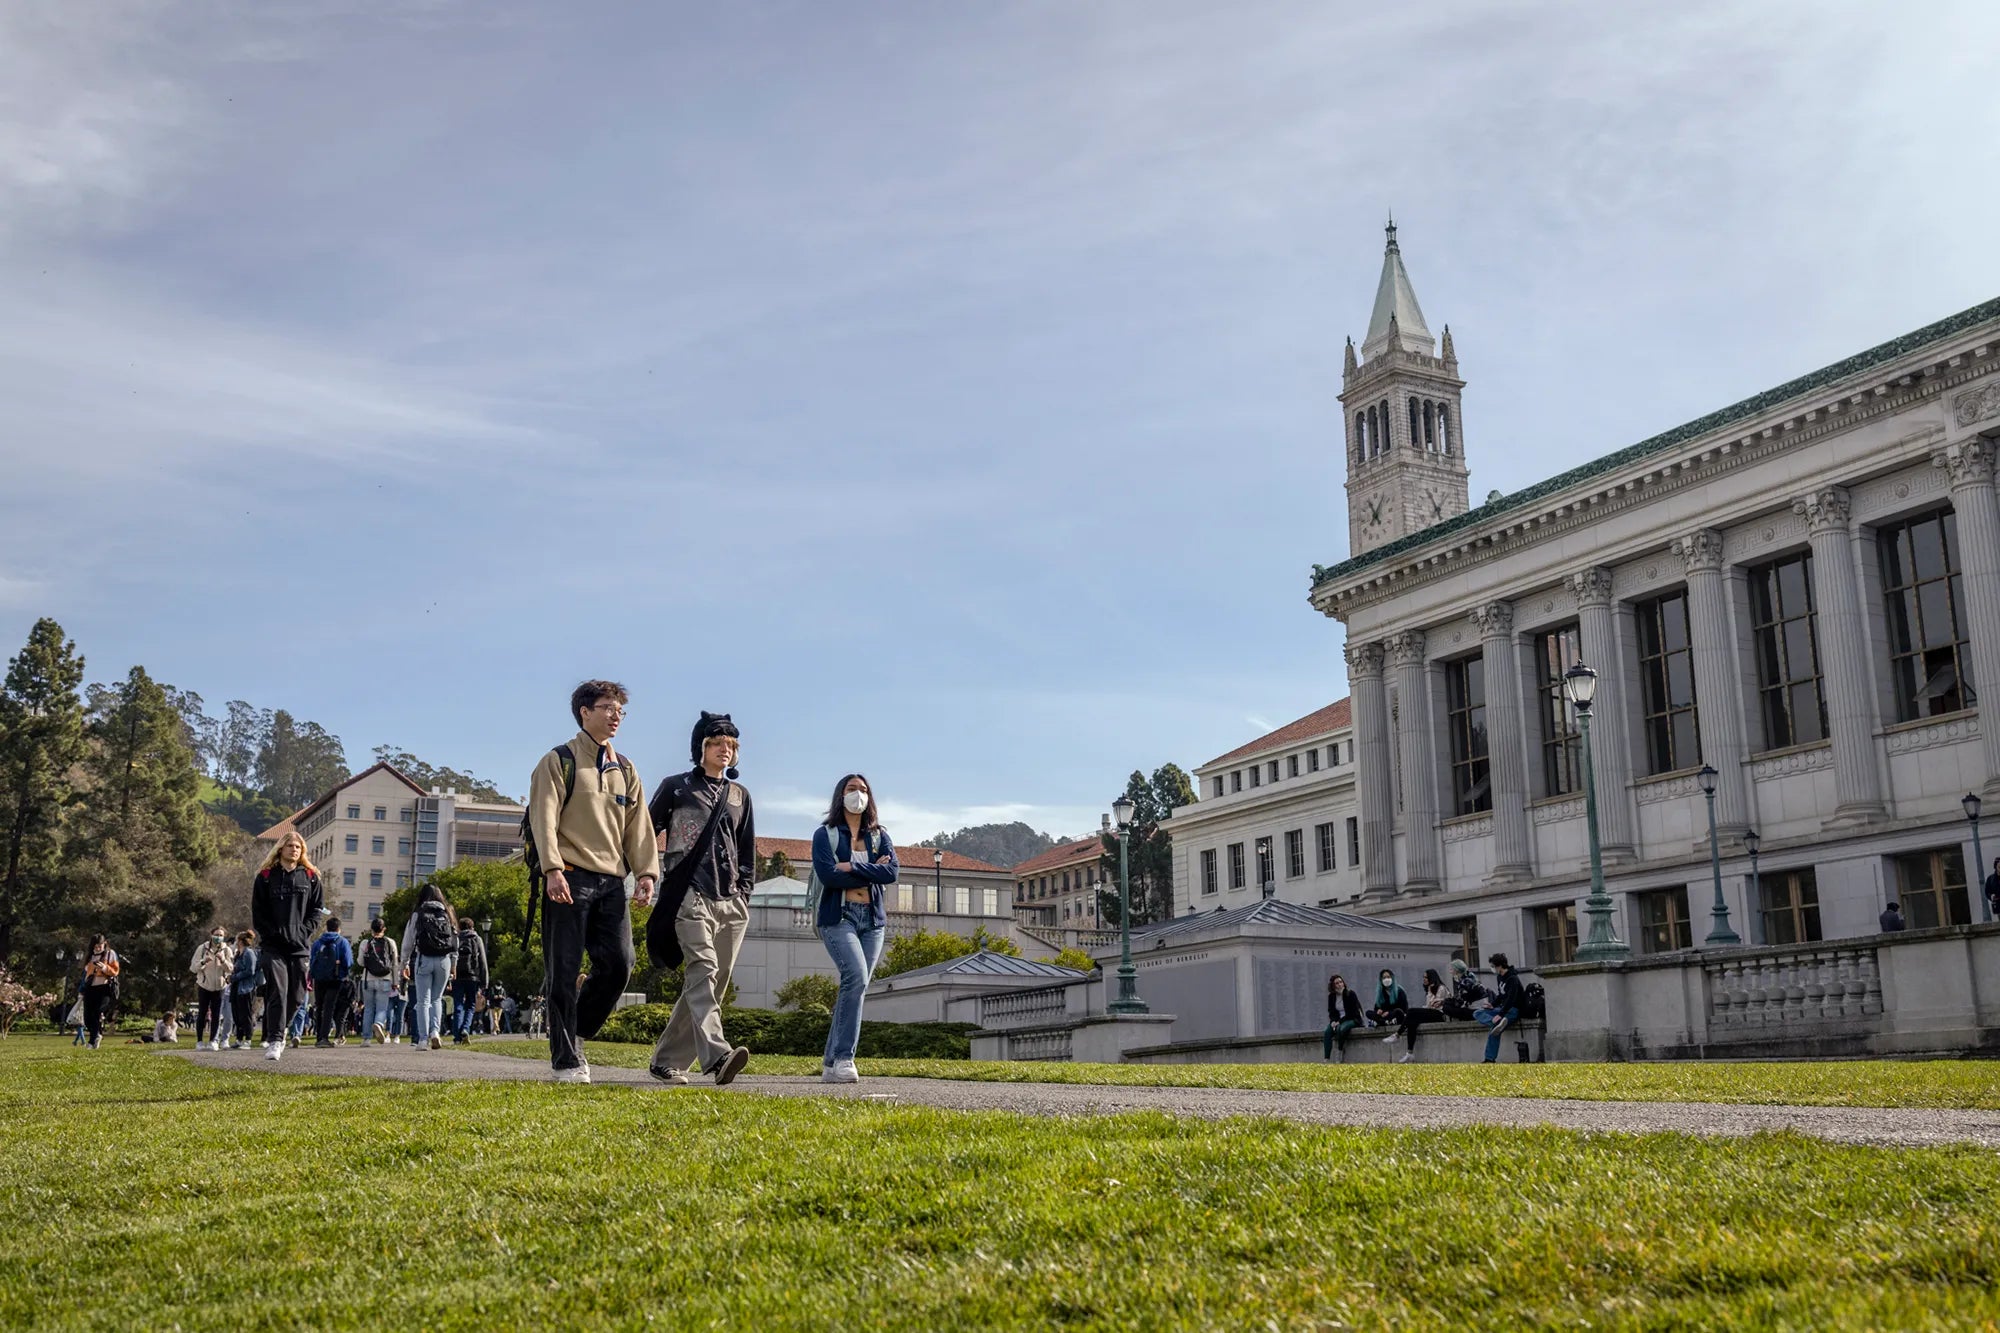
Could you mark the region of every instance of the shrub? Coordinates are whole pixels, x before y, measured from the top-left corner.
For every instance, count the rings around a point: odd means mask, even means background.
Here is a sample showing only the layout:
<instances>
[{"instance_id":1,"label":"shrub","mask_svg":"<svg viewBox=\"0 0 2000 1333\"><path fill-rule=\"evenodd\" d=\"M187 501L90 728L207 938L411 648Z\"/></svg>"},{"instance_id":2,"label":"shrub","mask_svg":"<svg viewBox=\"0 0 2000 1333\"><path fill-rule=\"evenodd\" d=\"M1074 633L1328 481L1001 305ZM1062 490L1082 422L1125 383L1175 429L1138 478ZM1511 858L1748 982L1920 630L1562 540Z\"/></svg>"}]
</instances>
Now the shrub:
<instances>
[{"instance_id":1,"label":"shrub","mask_svg":"<svg viewBox=\"0 0 2000 1333\"><path fill-rule=\"evenodd\" d=\"M776 993L777 1007L802 1012L830 1012L838 997L838 980L824 975L807 973L797 976L783 984Z\"/></svg>"},{"instance_id":2,"label":"shrub","mask_svg":"<svg viewBox=\"0 0 2000 1333\"><path fill-rule=\"evenodd\" d=\"M723 1013L725 1038L733 1044L746 1046L755 1055L819 1055L824 1051L830 1023L828 1014L728 1008ZM959 1023L925 1023L903 1024L864 1021L857 1053L866 1058L969 1059L969 1035L976 1025ZM669 1005L651 1004L625 1008L614 1013L598 1036L599 1040L639 1044L653 1044L664 1029L672 1011Z\"/></svg>"},{"instance_id":3,"label":"shrub","mask_svg":"<svg viewBox=\"0 0 2000 1333\"><path fill-rule=\"evenodd\" d=\"M1093 957L1082 949L1075 946L1066 946L1051 961L1056 965L1068 967L1087 973L1097 970L1098 965Z\"/></svg>"},{"instance_id":4,"label":"shrub","mask_svg":"<svg viewBox=\"0 0 2000 1333\"><path fill-rule=\"evenodd\" d=\"M884 977L918 969L974 953L982 949L1015 957L1020 957L1020 948L1009 939L989 934L982 925L969 937L950 932L919 929L912 934L891 939L874 976Z\"/></svg>"}]
</instances>

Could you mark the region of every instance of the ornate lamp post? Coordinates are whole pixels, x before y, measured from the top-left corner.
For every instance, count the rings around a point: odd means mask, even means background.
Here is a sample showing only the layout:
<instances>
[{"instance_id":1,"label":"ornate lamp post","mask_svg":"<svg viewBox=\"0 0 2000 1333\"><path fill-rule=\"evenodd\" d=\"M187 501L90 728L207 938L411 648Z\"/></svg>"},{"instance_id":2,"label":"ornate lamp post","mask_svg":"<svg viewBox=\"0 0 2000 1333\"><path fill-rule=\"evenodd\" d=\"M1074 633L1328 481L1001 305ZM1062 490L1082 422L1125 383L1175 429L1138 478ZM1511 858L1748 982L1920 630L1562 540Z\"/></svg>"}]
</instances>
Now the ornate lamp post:
<instances>
[{"instance_id":1,"label":"ornate lamp post","mask_svg":"<svg viewBox=\"0 0 2000 1333\"><path fill-rule=\"evenodd\" d=\"M1566 672L1563 679L1565 693L1577 713L1580 731L1590 864L1590 891L1584 907L1589 922L1587 939L1574 955L1577 962L1621 961L1629 957L1630 947L1618 939L1612 919L1613 907L1604 883L1597 804L1590 741L1590 720L1598 679L1596 671L1579 662Z\"/></svg>"},{"instance_id":2,"label":"ornate lamp post","mask_svg":"<svg viewBox=\"0 0 2000 1333\"><path fill-rule=\"evenodd\" d=\"M1698 772L1698 779L1706 799L1710 838L1713 887L1712 928L1704 942L1704 947L1723 947L1740 945L1742 941L1730 926L1727 907L1723 894L1719 854L1719 841L1715 813L1715 795L1719 773L1711 766L1705 764Z\"/></svg>"},{"instance_id":3,"label":"ornate lamp post","mask_svg":"<svg viewBox=\"0 0 2000 1333\"><path fill-rule=\"evenodd\" d=\"M939 914L943 914L942 899L942 879L943 851L939 849L933 849L934 884L934 899L935 911Z\"/></svg>"},{"instance_id":4,"label":"ornate lamp post","mask_svg":"<svg viewBox=\"0 0 2000 1333\"><path fill-rule=\"evenodd\" d=\"M1149 1008L1136 992L1136 974L1131 958L1129 888L1129 833L1135 811L1134 802L1122 795L1113 801L1112 812L1116 822L1120 853L1120 906L1121 960L1117 972L1117 994L1106 1007L1112 1014L1143 1014L1149 1012Z\"/></svg>"},{"instance_id":5,"label":"ornate lamp post","mask_svg":"<svg viewBox=\"0 0 2000 1333\"><path fill-rule=\"evenodd\" d=\"M483 916L477 923L489 961L492 955L491 933L494 920L489 916Z\"/></svg>"},{"instance_id":6,"label":"ornate lamp post","mask_svg":"<svg viewBox=\"0 0 2000 1333\"><path fill-rule=\"evenodd\" d=\"M1992 921L1992 904L1985 892L1985 880L1987 872L1979 826L1982 799L1974 793L1967 793L1962 799L1961 804L1970 825L1974 848L1975 870L1968 878L1968 885L1979 894L1983 921Z\"/></svg>"},{"instance_id":7,"label":"ornate lamp post","mask_svg":"<svg viewBox=\"0 0 2000 1333\"><path fill-rule=\"evenodd\" d=\"M1756 934L1756 913L1760 910L1761 898L1761 887L1759 871L1759 855L1761 847L1761 837L1754 828L1745 834L1744 843L1751 862L1751 880L1749 900L1746 904L1746 919L1752 930Z\"/></svg>"}]
</instances>

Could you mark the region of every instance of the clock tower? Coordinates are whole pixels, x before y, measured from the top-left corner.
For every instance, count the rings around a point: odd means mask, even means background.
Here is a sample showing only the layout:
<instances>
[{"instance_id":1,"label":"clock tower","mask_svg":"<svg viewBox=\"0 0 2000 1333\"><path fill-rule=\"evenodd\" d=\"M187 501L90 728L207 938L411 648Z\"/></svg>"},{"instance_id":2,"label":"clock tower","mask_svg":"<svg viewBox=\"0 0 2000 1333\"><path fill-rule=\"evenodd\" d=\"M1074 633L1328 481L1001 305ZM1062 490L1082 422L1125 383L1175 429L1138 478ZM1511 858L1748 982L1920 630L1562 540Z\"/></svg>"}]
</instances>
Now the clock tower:
<instances>
[{"instance_id":1,"label":"clock tower","mask_svg":"<svg viewBox=\"0 0 2000 1333\"><path fill-rule=\"evenodd\" d=\"M1425 322L1399 250L1394 220L1388 223L1385 257L1368 330L1358 358L1351 338L1346 345L1341 401L1345 427L1351 556L1361 554L1469 510L1469 473L1465 463L1460 408L1463 386L1448 325L1438 346Z\"/></svg>"}]
</instances>

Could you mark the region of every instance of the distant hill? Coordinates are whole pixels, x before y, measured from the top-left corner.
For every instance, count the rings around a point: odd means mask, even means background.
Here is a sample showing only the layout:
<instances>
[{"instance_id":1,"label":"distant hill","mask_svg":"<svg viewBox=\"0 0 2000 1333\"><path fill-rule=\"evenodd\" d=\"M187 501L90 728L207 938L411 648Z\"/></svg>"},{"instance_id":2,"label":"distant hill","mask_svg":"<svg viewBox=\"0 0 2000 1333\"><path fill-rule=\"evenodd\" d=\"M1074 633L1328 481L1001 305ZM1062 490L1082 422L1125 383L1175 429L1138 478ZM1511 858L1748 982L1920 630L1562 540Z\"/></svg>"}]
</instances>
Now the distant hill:
<instances>
[{"instance_id":1,"label":"distant hill","mask_svg":"<svg viewBox=\"0 0 2000 1333\"><path fill-rule=\"evenodd\" d=\"M1001 824L988 824L963 828L955 833L939 833L926 841L930 845L1008 869L1056 845L1056 840L1046 833L1035 830L1024 822L1016 822Z\"/></svg>"}]
</instances>

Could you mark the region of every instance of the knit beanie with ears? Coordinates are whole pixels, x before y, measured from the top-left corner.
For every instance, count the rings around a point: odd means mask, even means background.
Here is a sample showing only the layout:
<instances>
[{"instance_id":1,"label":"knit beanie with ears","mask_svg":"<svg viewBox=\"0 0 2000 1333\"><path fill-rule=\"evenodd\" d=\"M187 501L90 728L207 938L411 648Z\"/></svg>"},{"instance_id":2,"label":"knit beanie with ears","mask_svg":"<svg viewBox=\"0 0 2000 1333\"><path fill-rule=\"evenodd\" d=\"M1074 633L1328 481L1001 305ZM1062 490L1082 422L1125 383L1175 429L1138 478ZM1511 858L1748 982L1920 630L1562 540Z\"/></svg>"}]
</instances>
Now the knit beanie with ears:
<instances>
[{"instance_id":1,"label":"knit beanie with ears","mask_svg":"<svg viewBox=\"0 0 2000 1333\"><path fill-rule=\"evenodd\" d=\"M700 764L703 744L709 738L717 736L740 739L740 733L728 714L713 713L703 710L693 729L690 745L691 763ZM733 766L725 769L725 777L734 781L739 771Z\"/></svg>"}]
</instances>

